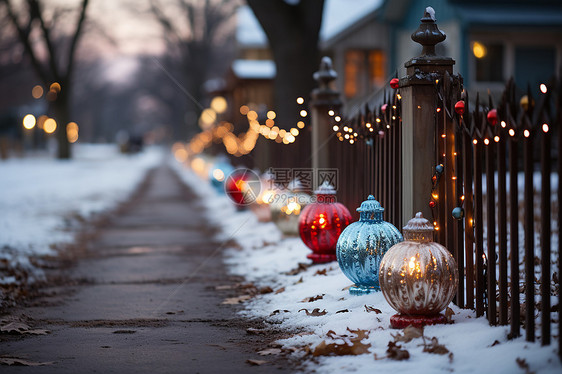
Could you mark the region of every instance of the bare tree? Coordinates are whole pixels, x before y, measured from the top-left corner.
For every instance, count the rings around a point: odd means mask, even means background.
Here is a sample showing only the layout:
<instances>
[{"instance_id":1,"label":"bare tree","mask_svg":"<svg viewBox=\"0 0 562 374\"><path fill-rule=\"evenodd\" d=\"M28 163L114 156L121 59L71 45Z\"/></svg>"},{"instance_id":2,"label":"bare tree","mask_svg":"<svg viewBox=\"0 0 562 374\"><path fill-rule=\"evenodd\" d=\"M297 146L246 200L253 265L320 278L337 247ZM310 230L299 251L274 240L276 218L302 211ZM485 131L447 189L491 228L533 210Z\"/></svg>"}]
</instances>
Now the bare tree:
<instances>
[{"instance_id":1,"label":"bare tree","mask_svg":"<svg viewBox=\"0 0 562 374\"><path fill-rule=\"evenodd\" d=\"M75 56L77 47L83 31L89 0L81 0L80 5L76 9L78 13L73 27L69 32L70 37L61 37L56 40L54 35L56 22L72 10L65 8L53 9L49 17L45 11L43 2L39 0L25 0L21 7L15 7L11 0L0 0L0 3L4 8L12 25L17 33L18 38L30 60L34 70L45 86L49 87L52 83L57 82L61 88L52 102L52 106L58 126L56 132L58 144L58 158L65 159L71 157L71 151L66 132L66 125L70 119L70 100L72 96L72 80L75 67ZM67 41L66 51L61 44L62 39ZM35 38L35 35L40 35L40 38Z\"/></svg>"},{"instance_id":2,"label":"bare tree","mask_svg":"<svg viewBox=\"0 0 562 374\"><path fill-rule=\"evenodd\" d=\"M295 98L302 97L307 97L315 85L313 74L318 68L320 59L318 43L324 4L324 0L303 0L297 1L275 0L266 1L260 0L246 0L262 27L269 41L276 66L276 74L274 85L275 100L279 124L287 123L289 128L298 121L298 106ZM307 135L299 137L299 149L310 149L310 137ZM293 157L292 165L306 166L302 157ZM292 151L286 156L289 158L296 153Z\"/></svg>"},{"instance_id":3,"label":"bare tree","mask_svg":"<svg viewBox=\"0 0 562 374\"><path fill-rule=\"evenodd\" d=\"M214 75L219 76L227 66L229 62L229 53L232 49L232 43L228 43L234 26L232 17L235 9L239 4L239 0L179 0L165 5L158 0L150 0L150 11L160 24L163 29L169 51L166 57L166 67L174 71L181 71L183 76L181 82L191 97L187 99L188 117L197 118L202 108L202 102L205 93L203 89L204 82ZM185 136L196 130L194 129L180 135ZM194 126L197 121L192 121Z\"/></svg>"}]
</instances>

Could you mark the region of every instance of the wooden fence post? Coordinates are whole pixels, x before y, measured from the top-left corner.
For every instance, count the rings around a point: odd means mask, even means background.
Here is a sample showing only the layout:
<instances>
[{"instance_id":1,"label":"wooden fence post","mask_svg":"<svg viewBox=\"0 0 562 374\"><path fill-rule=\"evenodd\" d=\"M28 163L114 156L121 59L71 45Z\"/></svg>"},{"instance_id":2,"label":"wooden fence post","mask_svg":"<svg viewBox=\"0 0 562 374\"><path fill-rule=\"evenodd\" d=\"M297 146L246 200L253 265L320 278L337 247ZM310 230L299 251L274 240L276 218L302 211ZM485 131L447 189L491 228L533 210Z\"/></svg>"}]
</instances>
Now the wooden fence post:
<instances>
[{"instance_id":1,"label":"wooden fence post","mask_svg":"<svg viewBox=\"0 0 562 374\"><path fill-rule=\"evenodd\" d=\"M432 177L435 164L435 152L436 144L435 140L436 108L436 81L442 78L447 71L452 75L454 62L452 58L435 55L435 45L445 40L445 35L437 27L433 8L427 7L418 29L412 35L412 39L423 46L422 54L405 63L407 75L400 80L402 100L402 174L402 214L403 224L420 210L428 218L432 216L428 205L432 188Z\"/></svg>"},{"instance_id":2,"label":"wooden fence post","mask_svg":"<svg viewBox=\"0 0 562 374\"><path fill-rule=\"evenodd\" d=\"M332 62L330 58L326 56L322 58L319 71L314 74L314 78L318 83L318 87L313 90L311 94L311 109L312 153L313 183L314 189L318 188L318 169L326 168L334 166L334 155L329 153L329 140L333 133L332 128L332 119L328 113L332 109L335 113L339 113L342 105L339 92L333 86L333 81L337 78L337 74L332 68Z\"/></svg>"}]
</instances>

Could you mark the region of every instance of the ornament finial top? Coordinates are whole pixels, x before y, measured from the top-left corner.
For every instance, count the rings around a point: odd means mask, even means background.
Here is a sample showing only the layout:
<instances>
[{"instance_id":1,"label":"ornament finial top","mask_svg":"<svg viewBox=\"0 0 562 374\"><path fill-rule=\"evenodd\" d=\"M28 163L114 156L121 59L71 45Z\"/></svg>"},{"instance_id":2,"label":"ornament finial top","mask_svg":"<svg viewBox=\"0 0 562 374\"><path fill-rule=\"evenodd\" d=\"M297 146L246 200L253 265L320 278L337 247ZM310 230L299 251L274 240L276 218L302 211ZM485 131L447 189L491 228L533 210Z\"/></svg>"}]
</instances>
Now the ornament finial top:
<instances>
[{"instance_id":1,"label":"ornament finial top","mask_svg":"<svg viewBox=\"0 0 562 374\"><path fill-rule=\"evenodd\" d=\"M367 199L361 205L357 210L360 214L360 221L367 221L382 222L384 209L379 202L375 199L373 195L369 195Z\"/></svg>"},{"instance_id":2,"label":"ornament finial top","mask_svg":"<svg viewBox=\"0 0 562 374\"><path fill-rule=\"evenodd\" d=\"M336 194L336 190L335 189L328 181L324 181L319 187L318 189L313 192L317 195L332 195Z\"/></svg>"},{"instance_id":3,"label":"ornament finial top","mask_svg":"<svg viewBox=\"0 0 562 374\"><path fill-rule=\"evenodd\" d=\"M332 61L330 57L324 56L321 61L319 70L313 74L313 78L317 81L320 88L328 88L331 82L337 78L337 74L335 70L333 70L332 65Z\"/></svg>"},{"instance_id":4,"label":"ornament finial top","mask_svg":"<svg viewBox=\"0 0 562 374\"><path fill-rule=\"evenodd\" d=\"M403 227L403 232L404 240L409 241L424 242L428 242L433 241L433 237L434 229L430 222L424 218L421 212L417 212L415 217L409 220L406 226Z\"/></svg>"},{"instance_id":5,"label":"ornament finial top","mask_svg":"<svg viewBox=\"0 0 562 374\"><path fill-rule=\"evenodd\" d=\"M422 45L423 47L421 57L429 57L436 56L435 49L435 45L445 40L446 36L438 27L436 23L435 12L432 7L427 7L425 10L424 15L421 19L421 23L417 30L411 36L412 40Z\"/></svg>"}]
</instances>

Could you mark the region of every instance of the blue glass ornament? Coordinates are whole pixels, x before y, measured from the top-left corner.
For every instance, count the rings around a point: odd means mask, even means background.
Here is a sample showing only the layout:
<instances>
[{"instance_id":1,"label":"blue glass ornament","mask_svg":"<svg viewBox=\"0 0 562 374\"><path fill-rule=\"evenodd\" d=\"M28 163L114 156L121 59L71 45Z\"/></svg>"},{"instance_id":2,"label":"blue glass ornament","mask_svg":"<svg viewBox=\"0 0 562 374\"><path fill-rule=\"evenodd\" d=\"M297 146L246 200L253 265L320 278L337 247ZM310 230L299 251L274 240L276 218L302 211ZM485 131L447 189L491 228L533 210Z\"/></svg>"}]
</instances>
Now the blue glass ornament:
<instances>
[{"instance_id":1,"label":"blue glass ornament","mask_svg":"<svg viewBox=\"0 0 562 374\"><path fill-rule=\"evenodd\" d=\"M464 210L460 207L456 207L452 210L452 214L453 218L457 219L458 220L462 219L464 216Z\"/></svg>"},{"instance_id":2,"label":"blue glass ornament","mask_svg":"<svg viewBox=\"0 0 562 374\"><path fill-rule=\"evenodd\" d=\"M223 161L219 161L212 165L209 171L209 177L211 184L215 189L219 193L225 194L224 183L228 177L235 169L228 163Z\"/></svg>"},{"instance_id":3,"label":"blue glass ornament","mask_svg":"<svg viewBox=\"0 0 562 374\"><path fill-rule=\"evenodd\" d=\"M385 253L394 245L404 240L398 229L390 223L383 221L384 208L370 194L357 210L360 214L360 220L347 226L340 236L337 243L336 252L338 263L342 271L355 285L350 288L350 293L356 295L365 294L380 290L379 283L379 271L380 263Z\"/></svg>"}]
</instances>

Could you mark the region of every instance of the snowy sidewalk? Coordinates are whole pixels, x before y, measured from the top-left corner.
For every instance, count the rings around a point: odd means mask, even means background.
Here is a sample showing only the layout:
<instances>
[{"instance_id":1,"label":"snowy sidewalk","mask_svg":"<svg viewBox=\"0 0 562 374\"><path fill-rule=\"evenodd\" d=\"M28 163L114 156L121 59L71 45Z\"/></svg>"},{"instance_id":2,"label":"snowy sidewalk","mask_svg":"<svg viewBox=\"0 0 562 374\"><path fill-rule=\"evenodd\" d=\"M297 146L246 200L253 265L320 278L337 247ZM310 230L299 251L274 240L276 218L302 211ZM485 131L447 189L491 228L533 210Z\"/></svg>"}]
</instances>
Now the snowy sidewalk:
<instances>
[{"instance_id":1,"label":"snowy sidewalk","mask_svg":"<svg viewBox=\"0 0 562 374\"><path fill-rule=\"evenodd\" d=\"M205 220L195 195L183 185L168 167L162 166L151 173L140 195L122 215L114 217L95 242L89 244L87 254L71 270L70 280L64 285L43 290L45 297L35 301L34 306L16 311L20 321L38 329L50 330L49 334L23 337L1 334L0 359L15 358L29 364L48 363L41 372L74 373L96 372L143 373L163 372L174 373L253 372L257 373L280 372L275 366L285 364L282 358L263 366L251 366L245 361L259 358L255 349L265 347L271 338L247 335L248 322L236 316L235 307L221 304L225 297L235 296L228 286L236 280L226 275L221 258L222 245L213 241L213 228ZM32 368L17 368L2 366L2 373L31 372ZM214 288L219 285L227 290L218 292Z\"/></svg>"}]
</instances>

